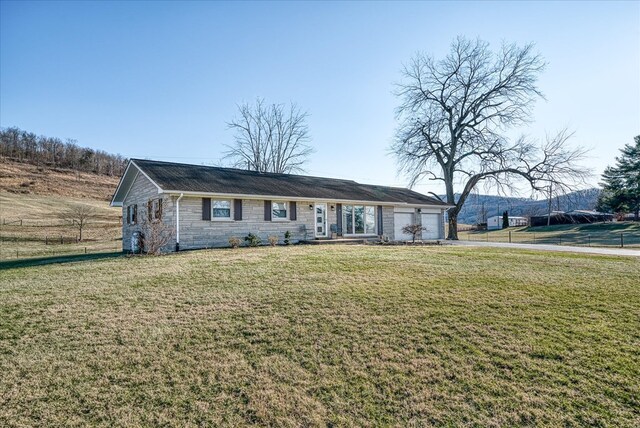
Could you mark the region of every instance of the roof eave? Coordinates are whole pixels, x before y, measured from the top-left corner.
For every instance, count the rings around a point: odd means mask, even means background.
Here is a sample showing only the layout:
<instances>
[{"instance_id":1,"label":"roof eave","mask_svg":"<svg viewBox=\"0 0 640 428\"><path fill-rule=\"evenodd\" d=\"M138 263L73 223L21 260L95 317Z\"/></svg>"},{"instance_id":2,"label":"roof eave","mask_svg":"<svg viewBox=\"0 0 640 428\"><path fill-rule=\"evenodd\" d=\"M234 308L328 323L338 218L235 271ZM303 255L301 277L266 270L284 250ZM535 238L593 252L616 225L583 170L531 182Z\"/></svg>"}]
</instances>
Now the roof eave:
<instances>
[{"instance_id":1,"label":"roof eave","mask_svg":"<svg viewBox=\"0 0 640 428\"><path fill-rule=\"evenodd\" d=\"M447 205L435 204L415 203L396 201L384 201L362 200L349 199L329 198L324 198L278 195L266 195L233 193L211 192L189 191L171 189L173 190L163 190L163 193L176 195L183 194L186 196L208 196L210 197L217 196L229 198L246 199L271 200L290 200L316 202L319 201L326 201L340 203L359 203L377 205L410 206L421 208L431 208L448 209L453 206Z\"/></svg>"}]
</instances>

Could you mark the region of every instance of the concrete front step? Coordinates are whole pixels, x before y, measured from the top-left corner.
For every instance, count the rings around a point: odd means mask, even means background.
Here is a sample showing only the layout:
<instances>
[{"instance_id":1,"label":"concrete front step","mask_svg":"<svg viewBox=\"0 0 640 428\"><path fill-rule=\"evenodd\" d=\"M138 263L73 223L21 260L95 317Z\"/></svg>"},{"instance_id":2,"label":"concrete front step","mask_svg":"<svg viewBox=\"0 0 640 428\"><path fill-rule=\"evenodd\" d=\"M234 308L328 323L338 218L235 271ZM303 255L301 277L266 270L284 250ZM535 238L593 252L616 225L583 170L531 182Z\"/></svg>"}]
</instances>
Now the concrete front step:
<instances>
[{"instance_id":1,"label":"concrete front step","mask_svg":"<svg viewBox=\"0 0 640 428\"><path fill-rule=\"evenodd\" d=\"M370 237L368 238L341 238L333 239L327 238L321 239L305 240L301 240L299 244L318 245L322 245L345 244L363 244L368 243L379 242L380 239L376 237L372 238Z\"/></svg>"}]
</instances>

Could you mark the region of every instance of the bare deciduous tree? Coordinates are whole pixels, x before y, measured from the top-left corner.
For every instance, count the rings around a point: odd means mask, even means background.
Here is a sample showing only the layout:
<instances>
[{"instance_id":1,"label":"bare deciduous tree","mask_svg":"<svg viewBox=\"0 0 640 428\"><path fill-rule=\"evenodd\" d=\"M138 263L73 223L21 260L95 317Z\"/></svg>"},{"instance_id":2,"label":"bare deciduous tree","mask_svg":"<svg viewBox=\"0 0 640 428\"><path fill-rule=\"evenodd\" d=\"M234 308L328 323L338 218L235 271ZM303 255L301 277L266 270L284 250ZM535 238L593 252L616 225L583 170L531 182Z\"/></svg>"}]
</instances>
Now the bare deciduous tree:
<instances>
[{"instance_id":1,"label":"bare deciduous tree","mask_svg":"<svg viewBox=\"0 0 640 428\"><path fill-rule=\"evenodd\" d=\"M308 144L310 140L308 127L306 123L307 113L300 110L296 105L292 104L287 108L282 104L276 104L266 105L263 99L258 99L254 106L247 103L238 106L239 116L232 121L228 123L228 127L235 131L235 144L228 147L225 158L231 160L233 166L261 172L288 173L303 171L303 167L313 150Z\"/></svg>"},{"instance_id":2,"label":"bare deciduous tree","mask_svg":"<svg viewBox=\"0 0 640 428\"><path fill-rule=\"evenodd\" d=\"M74 205L59 214L59 218L60 218L66 221L70 221L73 225L77 227L79 232L79 241L83 241L83 230L95 215L96 211L92 206L81 204L83 205L77 204L79 205Z\"/></svg>"},{"instance_id":3,"label":"bare deciduous tree","mask_svg":"<svg viewBox=\"0 0 640 428\"><path fill-rule=\"evenodd\" d=\"M571 134L565 130L539 144L524 137L510 142L503 134L510 128L524 124L530 120L534 102L543 96L537 86L538 76L545 66L543 59L533 51L533 45L518 46L505 43L499 51L493 53L486 42L459 38L452 43L451 51L443 60L437 61L423 54L416 55L403 71L403 82L397 85L397 95L402 99L396 115L400 123L392 150L397 158L400 171L408 176L411 187L423 179L443 181L446 191L446 202L454 206L448 210L449 220L448 239L457 239L457 216L471 191L480 183L501 193L516 193L521 182L528 183L534 191L547 192L549 188L570 190L583 183L589 172L577 165L587 152L581 148L571 148L566 144ZM463 189L457 199L453 187L460 183Z\"/></svg>"}]
</instances>

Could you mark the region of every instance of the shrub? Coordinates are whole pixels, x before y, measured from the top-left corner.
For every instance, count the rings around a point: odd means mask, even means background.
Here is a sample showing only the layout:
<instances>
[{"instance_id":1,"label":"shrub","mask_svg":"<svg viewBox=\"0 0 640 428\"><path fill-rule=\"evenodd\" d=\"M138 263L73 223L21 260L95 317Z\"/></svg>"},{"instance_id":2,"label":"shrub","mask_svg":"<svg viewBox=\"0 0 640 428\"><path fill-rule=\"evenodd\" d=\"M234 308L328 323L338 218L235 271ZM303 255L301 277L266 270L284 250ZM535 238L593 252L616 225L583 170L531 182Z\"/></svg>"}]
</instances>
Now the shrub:
<instances>
[{"instance_id":1,"label":"shrub","mask_svg":"<svg viewBox=\"0 0 640 428\"><path fill-rule=\"evenodd\" d=\"M244 240L249 243L249 246L254 247L256 247L261 244L261 239L256 235L252 233L250 233L246 236L245 236Z\"/></svg>"},{"instance_id":2,"label":"shrub","mask_svg":"<svg viewBox=\"0 0 640 428\"><path fill-rule=\"evenodd\" d=\"M415 243L415 239L417 234L426 229L419 224L410 224L402 228L402 232L406 234L411 234L412 236L412 242Z\"/></svg>"},{"instance_id":3,"label":"shrub","mask_svg":"<svg viewBox=\"0 0 640 428\"><path fill-rule=\"evenodd\" d=\"M231 247L232 248L237 248L239 247L241 242L240 238L236 237L230 237L228 240L229 244Z\"/></svg>"},{"instance_id":4,"label":"shrub","mask_svg":"<svg viewBox=\"0 0 640 428\"><path fill-rule=\"evenodd\" d=\"M146 219L146 216L142 216L141 224L141 228L143 239L142 246L141 246L148 255L157 255L161 254L163 248L167 246L174 236L174 230L172 226L161 221L154 220L150 221Z\"/></svg>"},{"instance_id":5,"label":"shrub","mask_svg":"<svg viewBox=\"0 0 640 428\"><path fill-rule=\"evenodd\" d=\"M291 232L287 230L284 234L284 244L286 245L290 245Z\"/></svg>"},{"instance_id":6,"label":"shrub","mask_svg":"<svg viewBox=\"0 0 640 428\"><path fill-rule=\"evenodd\" d=\"M272 247L277 245L277 244L279 240L277 236L271 235L272 236L268 236L268 239L269 243Z\"/></svg>"}]
</instances>

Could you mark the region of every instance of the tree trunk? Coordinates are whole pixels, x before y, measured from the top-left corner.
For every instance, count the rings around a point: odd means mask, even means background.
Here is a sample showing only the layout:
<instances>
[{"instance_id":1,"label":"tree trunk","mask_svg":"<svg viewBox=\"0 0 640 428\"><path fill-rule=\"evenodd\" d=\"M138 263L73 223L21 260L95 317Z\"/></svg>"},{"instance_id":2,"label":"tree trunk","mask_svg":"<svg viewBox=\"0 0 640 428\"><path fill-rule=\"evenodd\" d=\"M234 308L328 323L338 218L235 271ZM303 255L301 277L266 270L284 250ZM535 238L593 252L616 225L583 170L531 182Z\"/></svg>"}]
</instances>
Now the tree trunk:
<instances>
[{"instance_id":1,"label":"tree trunk","mask_svg":"<svg viewBox=\"0 0 640 428\"><path fill-rule=\"evenodd\" d=\"M448 226L449 224L447 238L449 240L458 240L457 225L458 224L457 220L458 212L457 208L449 209L448 216Z\"/></svg>"},{"instance_id":2,"label":"tree trunk","mask_svg":"<svg viewBox=\"0 0 640 428\"><path fill-rule=\"evenodd\" d=\"M82 242L82 229L84 228L80 227L79 230L79 241Z\"/></svg>"}]
</instances>

